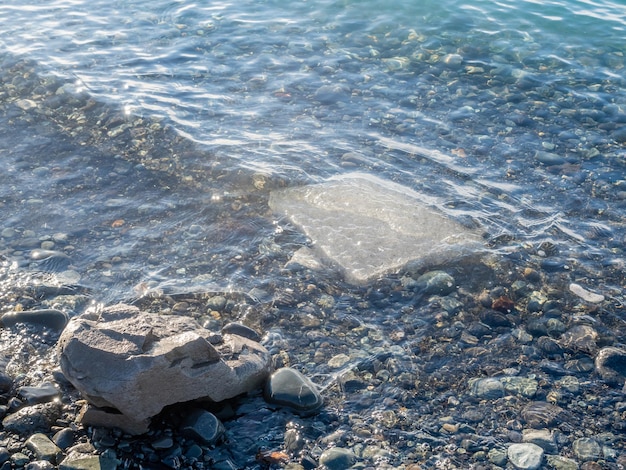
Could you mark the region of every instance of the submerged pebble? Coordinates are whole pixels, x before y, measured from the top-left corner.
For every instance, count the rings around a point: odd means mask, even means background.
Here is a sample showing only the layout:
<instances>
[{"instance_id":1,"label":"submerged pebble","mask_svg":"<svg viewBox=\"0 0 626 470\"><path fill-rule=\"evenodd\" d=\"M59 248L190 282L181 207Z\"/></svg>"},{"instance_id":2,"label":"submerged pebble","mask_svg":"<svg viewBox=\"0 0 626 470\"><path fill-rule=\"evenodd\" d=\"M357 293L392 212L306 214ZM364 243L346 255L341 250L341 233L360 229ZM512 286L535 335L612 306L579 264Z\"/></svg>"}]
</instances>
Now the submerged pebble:
<instances>
[{"instance_id":1,"label":"submerged pebble","mask_svg":"<svg viewBox=\"0 0 626 470\"><path fill-rule=\"evenodd\" d=\"M271 404L275 404L291 408L300 413L308 414L316 412L323 405L323 400L315 385L306 377L296 370L291 368L282 368L275 371L270 377L266 384L264 392L265 399Z\"/></svg>"}]
</instances>

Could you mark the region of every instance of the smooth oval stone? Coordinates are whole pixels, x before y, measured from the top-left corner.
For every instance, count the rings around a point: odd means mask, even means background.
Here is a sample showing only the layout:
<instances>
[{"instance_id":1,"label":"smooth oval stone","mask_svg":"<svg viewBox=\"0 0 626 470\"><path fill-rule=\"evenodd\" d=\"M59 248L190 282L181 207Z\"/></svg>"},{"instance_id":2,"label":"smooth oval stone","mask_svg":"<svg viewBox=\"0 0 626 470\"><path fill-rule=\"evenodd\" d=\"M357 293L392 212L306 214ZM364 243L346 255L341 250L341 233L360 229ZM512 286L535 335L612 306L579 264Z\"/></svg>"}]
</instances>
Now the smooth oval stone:
<instances>
[{"instance_id":1,"label":"smooth oval stone","mask_svg":"<svg viewBox=\"0 0 626 470\"><path fill-rule=\"evenodd\" d=\"M535 156L536 160L543 164L547 166L560 165L567 163L565 159L559 155L554 153L543 151L536 151Z\"/></svg>"},{"instance_id":2,"label":"smooth oval stone","mask_svg":"<svg viewBox=\"0 0 626 470\"><path fill-rule=\"evenodd\" d=\"M418 288L422 290L425 295L440 295L444 296L454 291L456 287L456 282L454 278L444 271L430 271L420 276L416 281Z\"/></svg>"},{"instance_id":3,"label":"smooth oval stone","mask_svg":"<svg viewBox=\"0 0 626 470\"><path fill-rule=\"evenodd\" d=\"M67 270L71 262L70 256L60 251L40 249L36 249L31 252L30 257L32 260L36 261L39 268L48 272L61 272Z\"/></svg>"},{"instance_id":4,"label":"smooth oval stone","mask_svg":"<svg viewBox=\"0 0 626 470\"><path fill-rule=\"evenodd\" d=\"M329 469L330 470L341 470L349 468L354 465L356 458L355 454L349 450L337 447L331 447L323 452L320 457L320 464Z\"/></svg>"},{"instance_id":5,"label":"smooth oval stone","mask_svg":"<svg viewBox=\"0 0 626 470\"><path fill-rule=\"evenodd\" d=\"M251 328L239 323L229 323L221 329L221 334L232 334L244 337L253 341L260 342L261 336L256 331Z\"/></svg>"},{"instance_id":6,"label":"smooth oval stone","mask_svg":"<svg viewBox=\"0 0 626 470\"><path fill-rule=\"evenodd\" d=\"M291 368L282 368L275 371L267 382L264 391L264 397L268 403L289 407L300 413L309 414L318 410L323 405L323 400L315 385L306 377L296 370Z\"/></svg>"},{"instance_id":7,"label":"smooth oval stone","mask_svg":"<svg viewBox=\"0 0 626 470\"><path fill-rule=\"evenodd\" d=\"M61 311L54 309L43 309L39 310L35 310L5 313L0 319L0 323L3 327L8 328L20 323L33 324L40 325L59 331L64 329L68 322L68 315Z\"/></svg>"},{"instance_id":8,"label":"smooth oval stone","mask_svg":"<svg viewBox=\"0 0 626 470\"><path fill-rule=\"evenodd\" d=\"M510 461L516 469L523 470L535 470L540 468L543 460L544 450L536 444L530 443L520 443L518 444L511 444L507 450L507 454Z\"/></svg>"},{"instance_id":9,"label":"smooth oval stone","mask_svg":"<svg viewBox=\"0 0 626 470\"><path fill-rule=\"evenodd\" d=\"M30 405L49 402L60 396L60 392L51 382L45 382L39 386L23 386L18 389L18 394L20 398Z\"/></svg>"},{"instance_id":10,"label":"smooth oval stone","mask_svg":"<svg viewBox=\"0 0 626 470\"><path fill-rule=\"evenodd\" d=\"M211 445L217 441L225 431L223 424L211 413L202 409L195 409L186 417L182 427L182 432L187 436L199 440L206 445Z\"/></svg>"}]
</instances>

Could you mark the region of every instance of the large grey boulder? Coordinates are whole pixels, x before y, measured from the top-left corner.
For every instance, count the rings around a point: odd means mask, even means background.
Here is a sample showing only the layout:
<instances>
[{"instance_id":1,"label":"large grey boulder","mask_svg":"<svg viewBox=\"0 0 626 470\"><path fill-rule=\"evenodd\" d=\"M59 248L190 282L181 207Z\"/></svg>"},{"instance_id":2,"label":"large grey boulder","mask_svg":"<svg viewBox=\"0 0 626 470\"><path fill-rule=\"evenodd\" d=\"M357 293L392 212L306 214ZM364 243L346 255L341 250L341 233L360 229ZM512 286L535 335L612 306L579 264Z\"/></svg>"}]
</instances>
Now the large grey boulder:
<instances>
[{"instance_id":1,"label":"large grey boulder","mask_svg":"<svg viewBox=\"0 0 626 470\"><path fill-rule=\"evenodd\" d=\"M236 334L212 332L202 327L193 319L180 316L168 316L142 312L134 306L119 304L100 311L71 319L58 342L60 365L66 377L100 413L87 413L86 417L103 415L112 408L120 413L119 419L114 419L117 413L108 413L107 418L99 420L103 424L116 425L134 434L145 432L150 419L168 405L199 399L204 399L218 402L261 387L269 375L271 361L269 352L257 342Z\"/></svg>"}]
</instances>

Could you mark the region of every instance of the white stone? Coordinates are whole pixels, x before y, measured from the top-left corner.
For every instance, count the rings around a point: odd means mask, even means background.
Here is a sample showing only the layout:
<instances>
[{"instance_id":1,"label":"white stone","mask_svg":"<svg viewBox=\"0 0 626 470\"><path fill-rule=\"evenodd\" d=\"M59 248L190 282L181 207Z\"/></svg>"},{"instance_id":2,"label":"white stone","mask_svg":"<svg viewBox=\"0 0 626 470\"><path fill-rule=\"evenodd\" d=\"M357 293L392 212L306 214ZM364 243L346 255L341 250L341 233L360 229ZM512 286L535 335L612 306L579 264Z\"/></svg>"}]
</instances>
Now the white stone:
<instances>
[{"instance_id":1,"label":"white stone","mask_svg":"<svg viewBox=\"0 0 626 470\"><path fill-rule=\"evenodd\" d=\"M370 175L359 173L352 173L330 179L322 183L274 191L270 194L269 205L277 214L285 215L312 240L315 254L341 271L349 282L362 284L400 268L410 262L415 267L441 263L472 252L482 245L476 232L463 226L434 209L435 200L401 185Z\"/></svg>"},{"instance_id":2,"label":"white stone","mask_svg":"<svg viewBox=\"0 0 626 470\"><path fill-rule=\"evenodd\" d=\"M587 302L592 303L602 303L605 299L604 295L594 293L587 290L580 285L572 282L569 286L569 290L573 293Z\"/></svg>"},{"instance_id":3,"label":"white stone","mask_svg":"<svg viewBox=\"0 0 626 470\"><path fill-rule=\"evenodd\" d=\"M511 444L507 450L507 455L512 465L519 470L535 470L540 468L543 460L544 450L538 445L531 443L522 443L518 444Z\"/></svg>"}]
</instances>

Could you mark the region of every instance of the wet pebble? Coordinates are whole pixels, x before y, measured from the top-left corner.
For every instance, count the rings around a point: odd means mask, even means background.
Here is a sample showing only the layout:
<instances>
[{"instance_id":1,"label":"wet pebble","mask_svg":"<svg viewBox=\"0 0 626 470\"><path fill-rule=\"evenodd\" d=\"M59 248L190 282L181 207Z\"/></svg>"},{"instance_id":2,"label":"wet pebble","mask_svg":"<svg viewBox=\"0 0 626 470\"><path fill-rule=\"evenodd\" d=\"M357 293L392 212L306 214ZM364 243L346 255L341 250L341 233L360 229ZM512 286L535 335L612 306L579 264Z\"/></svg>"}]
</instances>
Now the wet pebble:
<instances>
[{"instance_id":1,"label":"wet pebble","mask_svg":"<svg viewBox=\"0 0 626 470\"><path fill-rule=\"evenodd\" d=\"M23 386L18 389L18 396L29 405L49 402L60 396L60 392L51 382L45 382L38 386Z\"/></svg>"},{"instance_id":2,"label":"wet pebble","mask_svg":"<svg viewBox=\"0 0 626 470\"><path fill-rule=\"evenodd\" d=\"M55 469L55 465L49 461L47 460L36 460L38 461L33 461L27 464L24 468L26 470L51 470Z\"/></svg>"},{"instance_id":3,"label":"wet pebble","mask_svg":"<svg viewBox=\"0 0 626 470\"><path fill-rule=\"evenodd\" d=\"M330 84L328 85L323 85L316 90L313 97L315 100L323 104L334 104L334 103L347 100L349 97L349 91L345 87L338 84Z\"/></svg>"},{"instance_id":4,"label":"wet pebble","mask_svg":"<svg viewBox=\"0 0 626 470\"><path fill-rule=\"evenodd\" d=\"M65 428L56 432L53 437L52 440L60 449L65 450L72 446L74 444L75 432L70 428Z\"/></svg>"},{"instance_id":5,"label":"wet pebble","mask_svg":"<svg viewBox=\"0 0 626 470\"><path fill-rule=\"evenodd\" d=\"M48 272L61 272L67 270L71 262L70 256L60 251L55 250L35 249L30 253L30 257L36 264L39 269Z\"/></svg>"},{"instance_id":6,"label":"wet pebble","mask_svg":"<svg viewBox=\"0 0 626 470\"><path fill-rule=\"evenodd\" d=\"M253 329L249 327L239 323L229 323L223 327L221 331L222 334L232 334L244 337L253 341L260 342L261 340L261 335Z\"/></svg>"},{"instance_id":7,"label":"wet pebble","mask_svg":"<svg viewBox=\"0 0 626 470\"><path fill-rule=\"evenodd\" d=\"M9 391L13 385L13 381L10 376L3 372L0 372L0 393L4 393Z\"/></svg>"},{"instance_id":8,"label":"wet pebble","mask_svg":"<svg viewBox=\"0 0 626 470\"><path fill-rule=\"evenodd\" d=\"M427 295L447 295L453 292L456 287L455 279L450 275L443 271L430 271L419 276L416 281L416 285L417 289Z\"/></svg>"},{"instance_id":9,"label":"wet pebble","mask_svg":"<svg viewBox=\"0 0 626 470\"><path fill-rule=\"evenodd\" d=\"M459 69L461 66L463 62L463 58L460 54L456 54L452 53L454 54L448 54L443 57L442 61L444 65L448 68L453 69Z\"/></svg>"},{"instance_id":10,"label":"wet pebble","mask_svg":"<svg viewBox=\"0 0 626 470\"><path fill-rule=\"evenodd\" d=\"M36 433L29 437L26 442L26 447L33 452L37 459L49 461L55 464L62 454L62 452L60 448L44 434L40 433Z\"/></svg>"},{"instance_id":11,"label":"wet pebble","mask_svg":"<svg viewBox=\"0 0 626 470\"><path fill-rule=\"evenodd\" d=\"M562 408L556 405L545 402L536 401L538 402L531 402L522 409L521 416L528 425L534 428L542 428L549 427L555 424L563 412Z\"/></svg>"},{"instance_id":12,"label":"wet pebble","mask_svg":"<svg viewBox=\"0 0 626 470\"><path fill-rule=\"evenodd\" d=\"M600 459L602 454L602 450L600 444L596 440L592 438L585 437L577 439L573 442L572 447L574 453L579 460L584 462L594 460Z\"/></svg>"},{"instance_id":13,"label":"wet pebble","mask_svg":"<svg viewBox=\"0 0 626 470\"><path fill-rule=\"evenodd\" d=\"M225 431L223 424L219 421L215 415L203 409L194 409L185 418L184 422L181 428L182 433L186 436L198 440L207 445L214 444L222 435Z\"/></svg>"},{"instance_id":14,"label":"wet pebble","mask_svg":"<svg viewBox=\"0 0 626 470\"><path fill-rule=\"evenodd\" d=\"M532 443L537 445L544 449L545 452L549 454L554 454L558 452L558 449L555 436L553 432L547 429L541 429L537 430L533 429L525 429L521 432L523 436L522 441L525 443Z\"/></svg>"},{"instance_id":15,"label":"wet pebble","mask_svg":"<svg viewBox=\"0 0 626 470\"><path fill-rule=\"evenodd\" d=\"M114 458L101 455L96 455L77 452L72 452L63 460L59 466L59 470L116 470L120 462Z\"/></svg>"},{"instance_id":16,"label":"wet pebble","mask_svg":"<svg viewBox=\"0 0 626 470\"><path fill-rule=\"evenodd\" d=\"M597 303L602 303L605 299L603 295L594 293L584 288L580 285L572 282L569 286L569 290L573 293L587 302L596 304Z\"/></svg>"},{"instance_id":17,"label":"wet pebble","mask_svg":"<svg viewBox=\"0 0 626 470\"><path fill-rule=\"evenodd\" d=\"M615 385L623 381L626 374L626 350L619 348L610 346L601 349L596 356L595 361L595 370L608 384Z\"/></svg>"},{"instance_id":18,"label":"wet pebble","mask_svg":"<svg viewBox=\"0 0 626 470\"><path fill-rule=\"evenodd\" d=\"M331 447L321 454L319 462L329 470L344 470L353 466L356 461L356 456L352 451L338 447Z\"/></svg>"},{"instance_id":19,"label":"wet pebble","mask_svg":"<svg viewBox=\"0 0 626 470\"><path fill-rule=\"evenodd\" d=\"M6 313L1 317L0 322L3 327L8 328L20 323L40 325L58 331L63 330L67 324L68 320L68 315L59 310L53 309L43 309L39 310L31 310L11 312Z\"/></svg>"},{"instance_id":20,"label":"wet pebble","mask_svg":"<svg viewBox=\"0 0 626 470\"><path fill-rule=\"evenodd\" d=\"M540 468L542 464L544 454L544 450L536 444L530 443L521 443L517 444L511 444L507 450L507 455L511 463L516 469L523 470L535 470Z\"/></svg>"},{"instance_id":21,"label":"wet pebble","mask_svg":"<svg viewBox=\"0 0 626 470\"><path fill-rule=\"evenodd\" d=\"M620 143L626 143L626 127L621 127L615 130L614 130L612 134L612 138L616 141Z\"/></svg>"},{"instance_id":22,"label":"wet pebble","mask_svg":"<svg viewBox=\"0 0 626 470\"><path fill-rule=\"evenodd\" d=\"M291 368L285 367L275 371L267 382L264 391L265 400L269 403L289 407L300 413L307 414L316 412L323 405L323 400L315 385L306 377L296 370Z\"/></svg>"},{"instance_id":23,"label":"wet pebble","mask_svg":"<svg viewBox=\"0 0 626 470\"><path fill-rule=\"evenodd\" d=\"M557 154L551 152L543 151L537 151L535 154L535 159L539 162L547 166L562 165L567 162L564 158Z\"/></svg>"},{"instance_id":24,"label":"wet pebble","mask_svg":"<svg viewBox=\"0 0 626 470\"><path fill-rule=\"evenodd\" d=\"M558 455L547 455L546 459L551 468L553 468L556 470L578 470L579 466L577 462L571 459Z\"/></svg>"},{"instance_id":25,"label":"wet pebble","mask_svg":"<svg viewBox=\"0 0 626 470\"><path fill-rule=\"evenodd\" d=\"M469 383L470 393L478 398L493 399L504 397L504 386L499 378L487 378L477 379L470 379Z\"/></svg>"}]
</instances>

